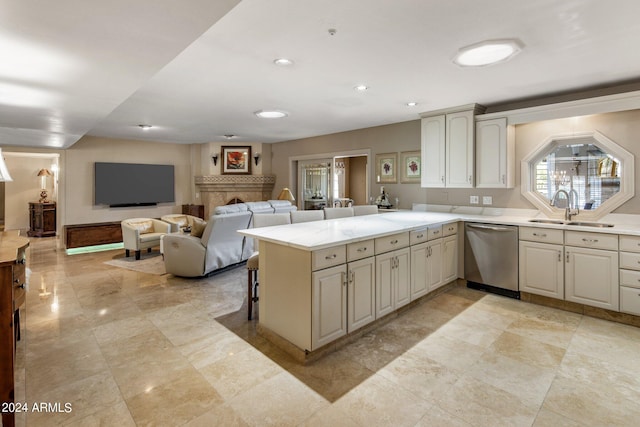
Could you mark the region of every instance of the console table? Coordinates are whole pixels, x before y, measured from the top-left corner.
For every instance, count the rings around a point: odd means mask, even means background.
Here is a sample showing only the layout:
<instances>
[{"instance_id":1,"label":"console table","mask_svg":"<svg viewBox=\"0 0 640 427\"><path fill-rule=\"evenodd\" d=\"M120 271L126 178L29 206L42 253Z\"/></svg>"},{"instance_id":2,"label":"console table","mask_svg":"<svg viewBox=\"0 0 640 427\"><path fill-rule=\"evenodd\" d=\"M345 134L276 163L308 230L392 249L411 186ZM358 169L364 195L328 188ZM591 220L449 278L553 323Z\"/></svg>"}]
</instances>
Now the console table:
<instances>
[{"instance_id":1,"label":"console table","mask_svg":"<svg viewBox=\"0 0 640 427\"><path fill-rule=\"evenodd\" d=\"M29 240L11 232L1 232L0 237L0 403L15 403L15 349L18 332L19 307L25 303L25 291L24 286L26 282L25 268L26 260L26 249L29 244ZM7 427L13 427L15 423L15 414L10 412L2 412L2 426Z\"/></svg>"},{"instance_id":2,"label":"console table","mask_svg":"<svg viewBox=\"0 0 640 427\"><path fill-rule=\"evenodd\" d=\"M30 229L28 232L28 236L33 237L40 237L55 236L56 232L56 203L54 202L41 203L37 202L29 202L29 207Z\"/></svg>"}]
</instances>

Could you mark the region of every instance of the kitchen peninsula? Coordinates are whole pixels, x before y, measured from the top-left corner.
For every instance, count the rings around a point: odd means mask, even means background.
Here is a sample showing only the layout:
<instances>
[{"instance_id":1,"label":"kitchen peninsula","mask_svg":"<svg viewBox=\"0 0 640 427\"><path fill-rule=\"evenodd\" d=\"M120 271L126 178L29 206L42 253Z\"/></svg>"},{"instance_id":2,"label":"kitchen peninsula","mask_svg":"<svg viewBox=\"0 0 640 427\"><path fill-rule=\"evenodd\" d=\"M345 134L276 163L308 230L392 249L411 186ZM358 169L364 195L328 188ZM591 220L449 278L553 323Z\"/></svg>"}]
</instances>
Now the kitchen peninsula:
<instances>
[{"instance_id":1,"label":"kitchen peninsula","mask_svg":"<svg viewBox=\"0 0 640 427\"><path fill-rule=\"evenodd\" d=\"M531 221L539 213L529 210L506 210L488 215L462 213L403 211L381 214L244 230L239 233L259 239L260 263L260 301L259 330L267 336L272 334L305 357L316 354L338 340L422 297L463 275L459 265L458 248L462 247L462 230L458 231L459 225L468 220L497 224L525 226L528 231L537 229L552 230L564 236L563 241L577 253L571 240L598 242L597 236L611 235L615 242L611 249L617 254L619 237L640 236L640 228L625 215L608 215L604 220L623 218L615 227L594 227ZM612 261L609 269L613 275L601 301L565 293L564 285L556 298L593 307L602 307L609 313L619 311L636 315L635 302L624 309L624 301L618 305L617 263ZM603 289L592 289L600 284L583 280L587 293L601 294ZM527 291L533 293L537 292L533 287Z\"/></svg>"}]
</instances>

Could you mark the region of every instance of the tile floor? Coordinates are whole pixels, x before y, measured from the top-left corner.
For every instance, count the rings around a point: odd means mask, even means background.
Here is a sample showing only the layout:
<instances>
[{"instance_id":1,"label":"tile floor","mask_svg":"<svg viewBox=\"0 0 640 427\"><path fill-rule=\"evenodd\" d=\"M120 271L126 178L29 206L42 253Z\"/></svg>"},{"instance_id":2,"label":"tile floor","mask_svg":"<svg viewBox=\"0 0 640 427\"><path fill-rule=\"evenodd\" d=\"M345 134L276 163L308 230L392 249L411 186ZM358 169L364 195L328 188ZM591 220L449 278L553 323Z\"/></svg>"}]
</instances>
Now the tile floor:
<instances>
[{"instance_id":1,"label":"tile floor","mask_svg":"<svg viewBox=\"0 0 640 427\"><path fill-rule=\"evenodd\" d=\"M103 264L123 251L66 256L56 238L31 239L30 258L31 277L24 323L26 331L19 374L25 384L17 396L29 404L47 402L71 403L72 411L27 413L27 426L134 426L268 426L590 426L637 425L640 414L640 329L474 291L459 284L444 294L423 303L344 348L308 366L300 366L255 333L255 322L247 322L244 305L246 269L239 267L208 278L192 280L136 272Z\"/></svg>"}]
</instances>

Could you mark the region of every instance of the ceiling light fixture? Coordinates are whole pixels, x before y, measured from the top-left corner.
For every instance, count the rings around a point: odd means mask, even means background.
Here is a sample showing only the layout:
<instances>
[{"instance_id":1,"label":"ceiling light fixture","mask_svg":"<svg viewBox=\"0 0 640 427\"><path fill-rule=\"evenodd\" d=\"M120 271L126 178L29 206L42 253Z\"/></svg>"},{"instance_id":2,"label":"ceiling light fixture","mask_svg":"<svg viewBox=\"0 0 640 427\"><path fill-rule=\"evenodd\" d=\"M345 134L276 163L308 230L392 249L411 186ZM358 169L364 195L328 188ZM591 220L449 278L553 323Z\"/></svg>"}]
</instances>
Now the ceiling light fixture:
<instances>
[{"instance_id":1,"label":"ceiling light fixture","mask_svg":"<svg viewBox=\"0 0 640 427\"><path fill-rule=\"evenodd\" d=\"M138 127L139 127L143 130L148 130L153 127L152 126L147 124L139 124Z\"/></svg>"},{"instance_id":2,"label":"ceiling light fixture","mask_svg":"<svg viewBox=\"0 0 640 427\"><path fill-rule=\"evenodd\" d=\"M369 89L369 87L363 84L360 84L354 87L355 90L363 92Z\"/></svg>"},{"instance_id":3,"label":"ceiling light fixture","mask_svg":"<svg viewBox=\"0 0 640 427\"><path fill-rule=\"evenodd\" d=\"M237 138L237 135L233 134L225 134L222 136L226 139L230 139Z\"/></svg>"},{"instance_id":4,"label":"ceiling light fixture","mask_svg":"<svg viewBox=\"0 0 640 427\"><path fill-rule=\"evenodd\" d=\"M286 58L279 58L277 59L273 60L274 64L281 66L289 66L293 65L293 61Z\"/></svg>"},{"instance_id":5,"label":"ceiling light fixture","mask_svg":"<svg viewBox=\"0 0 640 427\"><path fill-rule=\"evenodd\" d=\"M405 105L409 107L414 107L418 105L418 103L416 102L407 102Z\"/></svg>"},{"instance_id":6,"label":"ceiling light fixture","mask_svg":"<svg viewBox=\"0 0 640 427\"><path fill-rule=\"evenodd\" d=\"M506 61L512 58L520 52L524 47L522 43L513 39L505 39L501 40L488 40L464 47L460 49L452 61L460 66L467 67L480 67L494 64Z\"/></svg>"},{"instance_id":7,"label":"ceiling light fixture","mask_svg":"<svg viewBox=\"0 0 640 427\"><path fill-rule=\"evenodd\" d=\"M266 118L271 119L287 117L288 113L278 110L259 110L253 113L260 118Z\"/></svg>"}]
</instances>

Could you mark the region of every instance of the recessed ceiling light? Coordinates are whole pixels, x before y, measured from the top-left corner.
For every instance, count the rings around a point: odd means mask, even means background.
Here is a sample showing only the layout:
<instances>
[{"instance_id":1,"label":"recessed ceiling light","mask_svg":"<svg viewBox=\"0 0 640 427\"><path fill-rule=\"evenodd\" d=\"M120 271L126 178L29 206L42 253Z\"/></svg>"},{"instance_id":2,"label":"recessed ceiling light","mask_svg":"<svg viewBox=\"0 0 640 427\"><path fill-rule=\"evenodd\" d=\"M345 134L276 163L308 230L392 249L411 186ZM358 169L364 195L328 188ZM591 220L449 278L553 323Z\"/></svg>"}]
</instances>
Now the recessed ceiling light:
<instances>
[{"instance_id":1,"label":"recessed ceiling light","mask_svg":"<svg viewBox=\"0 0 640 427\"><path fill-rule=\"evenodd\" d=\"M416 102L408 102L407 101L406 106L410 107L414 107L418 105L418 103Z\"/></svg>"},{"instance_id":2,"label":"recessed ceiling light","mask_svg":"<svg viewBox=\"0 0 640 427\"><path fill-rule=\"evenodd\" d=\"M363 84L361 84L354 87L354 89L358 91L365 91L369 89L369 87Z\"/></svg>"},{"instance_id":3,"label":"recessed ceiling light","mask_svg":"<svg viewBox=\"0 0 640 427\"><path fill-rule=\"evenodd\" d=\"M281 66L289 66L293 65L293 61L289 59L285 58L278 58L278 59L273 60L274 64Z\"/></svg>"},{"instance_id":4,"label":"recessed ceiling light","mask_svg":"<svg viewBox=\"0 0 640 427\"><path fill-rule=\"evenodd\" d=\"M147 124L139 124L138 127L139 127L143 130L148 130L153 127L152 126Z\"/></svg>"},{"instance_id":5,"label":"recessed ceiling light","mask_svg":"<svg viewBox=\"0 0 640 427\"><path fill-rule=\"evenodd\" d=\"M495 64L501 62L509 60L521 51L523 47L521 42L511 39L503 40L489 40L485 41L461 48L453 60L458 65L466 67L478 67Z\"/></svg>"},{"instance_id":6,"label":"recessed ceiling light","mask_svg":"<svg viewBox=\"0 0 640 427\"><path fill-rule=\"evenodd\" d=\"M225 137L223 138L230 139L237 138L237 135L233 134L227 134L223 135Z\"/></svg>"},{"instance_id":7,"label":"recessed ceiling light","mask_svg":"<svg viewBox=\"0 0 640 427\"><path fill-rule=\"evenodd\" d=\"M261 110L254 112L255 115L261 118L282 118L288 116L288 113L278 110Z\"/></svg>"}]
</instances>

